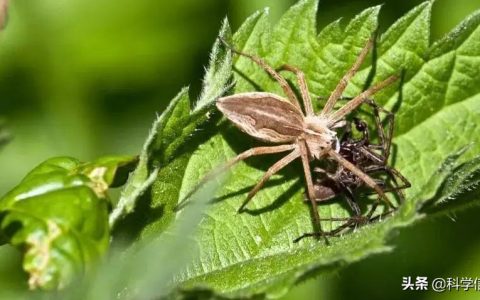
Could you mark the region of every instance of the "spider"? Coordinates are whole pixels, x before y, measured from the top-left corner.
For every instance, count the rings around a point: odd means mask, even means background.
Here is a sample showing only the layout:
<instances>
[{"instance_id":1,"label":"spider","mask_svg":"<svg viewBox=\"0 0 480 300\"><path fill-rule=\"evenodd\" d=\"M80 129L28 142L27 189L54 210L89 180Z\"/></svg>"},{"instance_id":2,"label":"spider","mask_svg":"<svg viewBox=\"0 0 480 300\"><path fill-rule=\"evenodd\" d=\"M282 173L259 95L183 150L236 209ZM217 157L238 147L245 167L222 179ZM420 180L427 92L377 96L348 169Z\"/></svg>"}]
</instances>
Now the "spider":
<instances>
[{"instance_id":1,"label":"spider","mask_svg":"<svg viewBox=\"0 0 480 300\"><path fill-rule=\"evenodd\" d=\"M237 212L242 213L247 204L258 192L269 178L296 159L300 158L303 166L307 189L307 193L310 203L313 224L315 233L309 234L318 238L322 236L328 242L322 228L316 203L315 191L311 173L310 162L314 160L327 159L334 161L357 177L367 186L375 190L381 199L391 207L395 207L386 196L380 185L371 177L354 164L341 155L339 142L336 130L346 125L345 117L356 109L371 96L397 80L397 75L391 76L359 94L337 110L333 111L335 104L344 91L349 81L357 72L372 47L374 42L373 38L369 39L352 66L339 82L319 114L314 113L311 99L304 73L298 68L288 65L283 65L280 70L292 72L296 78L303 103L304 112L294 91L285 78L262 59L253 55L236 50L221 38L222 42L236 54L248 58L259 66L278 82L286 97L266 92L251 92L235 94L217 99L216 105L226 118L242 131L261 141L278 145L255 147L243 152L207 174L185 198L189 197L195 190L213 176L230 168L239 162L254 156L285 152L290 152L270 167L259 181L248 194L245 200L239 208Z\"/></svg>"},{"instance_id":2,"label":"spider","mask_svg":"<svg viewBox=\"0 0 480 300\"><path fill-rule=\"evenodd\" d=\"M387 165L390 152L394 120L394 115L390 112L379 106L372 99L367 99L365 102L373 108L375 120L376 128L379 138L379 144L375 144L370 141L370 136L367 124L358 118L353 118L353 123L362 136L358 139L353 138L351 126L353 124L349 121L345 127L345 132L340 142L340 149L339 153L345 158L367 174L373 176L376 174L385 175L385 179L373 177L377 184L382 188L384 192L393 192L400 203L404 203L404 196L402 190L411 187L410 182L397 170ZM374 203L370 210L366 216L362 216L361 211L356 199L355 195L359 189L365 185L363 181L340 165L331 173L325 172L325 170L320 168L314 168L313 171L320 173L324 176L317 179L314 185L316 201L321 202L327 201L341 194L343 194L354 214L351 218L347 218L347 222L327 234L331 235L335 235L349 227L364 224L379 217L372 218L378 204L378 201ZM388 135L386 135L380 120L379 111L386 113L388 125ZM328 220L343 221L346 219L339 218ZM305 236L305 235L295 240L297 241ZM398 184L397 178L402 183ZM388 185L390 179L392 184ZM379 216L390 213L391 211Z\"/></svg>"}]
</instances>

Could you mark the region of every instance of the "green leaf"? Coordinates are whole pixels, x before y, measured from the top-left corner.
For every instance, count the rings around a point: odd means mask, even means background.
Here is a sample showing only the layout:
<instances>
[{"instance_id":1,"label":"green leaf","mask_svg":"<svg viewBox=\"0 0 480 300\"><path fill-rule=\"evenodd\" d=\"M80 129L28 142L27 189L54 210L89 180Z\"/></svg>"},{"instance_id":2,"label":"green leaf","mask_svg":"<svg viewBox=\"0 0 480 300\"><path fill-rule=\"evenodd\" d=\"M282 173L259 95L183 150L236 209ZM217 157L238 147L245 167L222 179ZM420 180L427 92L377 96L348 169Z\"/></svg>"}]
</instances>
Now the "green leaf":
<instances>
[{"instance_id":1,"label":"green leaf","mask_svg":"<svg viewBox=\"0 0 480 300\"><path fill-rule=\"evenodd\" d=\"M203 80L203 85L201 94L195 105L195 111L199 110L206 106L210 105L213 101L225 92L229 87L229 83L232 72L232 58L231 51L221 45L221 41L217 39L214 44L210 56L210 62ZM227 19L225 19L219 33L219 37L229 40L231 35L231 31Z\"/></svg>"},{"instance_id":2,"label":"green leaf","mask_svg":"<svg viewBox=\"0 0 480 300\"><path fill-rule=\"evenodd\" d=\"M252 213L236 214L248 191L280 156L253 158L241 163L229 171L225 183L215 196L214 202L200 225L196 239L199 246L195 260L177 276L177 282L182 290L201 288L229 297L247 297L260 294L276 297L284 294L291 286L311 276L364 258L370 255L390 250L388 238L394 230L412 223L423 216L418 210L425 204L455 195L449 191L477 173L480 166L476 162L480 145L471 143L470 137L478 136L480 126L480 79L477 71L480 66L479 23L480 13L476 13L443 39L431 45L429 39L430 17L432 2L424 2L393 24L378 40L375 59L370 56L348 86L344 96L354 96L366 87L383 79L392 74L402 74L402 85L393 85L375 96L378 101L396 112L395 144L397 151L395 165L413 184L407 191L407 200L394 216L340 237L332 238L329 247L321 242L306 239L295 245L292 241L303 233L312 231L308 205L304 203L303 172L300 163L290 165L270 180L249 205ZM342 76L351 66L366 42L376 32L379 7L373 7L362 12L344 27L337 21L317 33L315 19L318 1L302 0L290 9L274 27L269 24L265 11L251 16L232 38L235 47L241 51L260 56L275 68L287 63L296 66L305 72L308 85L313 96L328 96ZM213 136L203 135L205 139L194 153L170 151L176 164L167 165L163 176L158 177L151 194L155 209L171 207L192 189L207 172L241 152L261 143L246 135L226 122L218 122ZM233 93L262 90L284 95L277 83L255 64L243 57L235 57L235 85ZM339 201L319 206L321 218L349 216L349 212ZM159 233L166 228L157 220L151 220L142 232ZM324 222L325 231L335 224ZM476 187L476 179L465 186ZM196 147L196 141L188 145L190 150ZM152 217L152 211L146 210L145 215ZM162 219L165 215L157 213L156 218ZM461 172L462 176L452 177L456 172ZM478 198L470 197L470 203Z\"/></svg>"},{"instance_id":3,"label":"green leaf","mask_svg":"<svg viewBox=\"0 0 480 300\"><path fill-rule=\"evenodd\" d=\"M184 267L190 260L196 246L192 237L195 232L204 212L208 206L209 196L215 193L222 182L220 181L208 183L192 196L193 203L182 212L175 223L171 224L168 228L168 233L160 236L151 236L136 243L126 251L116 251L98 271L94 276L90 276L81 288L75 287L72 292L68 292L62 299L152 299L170 294L175 287L172 281L173 277L179 269ZM174 252L174 258L171 257Z\"/></svg>"},{"instance_id":4,"label":"green leaf","mask_svg":"<svg viewBox=\"0 0 480 300\"><path fill-rule=\"evenodd\" d=\"M480 203L471 200L478 199L480 189L478 189L480 181L480 156L461 164L458 163L458 159L474 145L470 144L459 151L450 156L432 178L427 185L427 189L436 191L435 195L432 198L425 202L422 208L423 211L430 214L467 208L473 205L477 205ZM443 182L433 178L440 178L446 178ZM432 189L432 186L438 187L436 189ZM445 174L450 175L445 177Z\"/></svg>"},{"instance_id":5,"label":"green leaf","mask_svg":"<svg viewBox=\"0 0 480 300\"><path fill-rule=\"evenodd\" d=\"M230 50L225 50L220 41L216 40L213 46L209 63L204 80L201 94L192 111L188 88L184 88L172 101L168 107L154 123L141 153L137 169L131 175L123 191L118 204L110 216L110 222L112 226L123 217L127 216L134 211L137 200L153 185L150 195L153 195L151 203L142 203L143 207L137 207L137 212L124 220L119 232L131 231L134 236L138 234L135 229L143 230L144 225L154 222L149 226L165 228L174 217L173 208L178 200L178 194L185 167L189 157L201 139L200 135L194 136L199 130L199 126L206 123L209 119L214 102L231 87L232 59ZM227 19L222 25L219 35L228 39L231 34ZM150 211L150 216L145 216L146 211ZM155 212L160 211L161 219ZM149 231L156 232L156 230L146 230Z\"/></svg>"},{"instance_id":6,"label":"green leaf","mask_svg":"<svg viewBox=\"0 0 480 300\"><path fill-rule=\"evenodd\" d=\"M47 160L35 168L23 179L21 183L0 199L0 226L2 240L20 248L24 252L23 267L29 275L29 288L55 289L64 287L76 276L85 272L92 268L94 263L107 251L109 241L108 210L107 188L120 183L135 161L132 157L106 157L90 163L82 163L73 158L60 157Z\"/></svg>"}]
</instances>

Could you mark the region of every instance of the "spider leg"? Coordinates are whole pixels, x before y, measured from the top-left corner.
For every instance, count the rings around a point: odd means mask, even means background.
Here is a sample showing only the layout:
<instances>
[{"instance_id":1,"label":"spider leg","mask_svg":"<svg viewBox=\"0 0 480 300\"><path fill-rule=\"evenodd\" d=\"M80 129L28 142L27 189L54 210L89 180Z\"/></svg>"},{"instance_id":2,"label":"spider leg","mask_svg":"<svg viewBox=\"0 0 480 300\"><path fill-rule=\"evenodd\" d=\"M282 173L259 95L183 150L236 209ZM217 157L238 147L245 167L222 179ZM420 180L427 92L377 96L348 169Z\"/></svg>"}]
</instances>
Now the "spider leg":
<instances>
[{"instance_id":1,"label":"spider leg","mask_svg":"<svg viewBox=\"0 0 480 300\"><path fill-rule=\"evenodd\" d=\"M368 211L366 219L370 221L371 219L372 221L372 217L378 206L379 202L379 201L373 203L371 208L369 212Z\"/></svg>"},{"instance_id":2,"label":"spider leg","mask_svg":"<svg viewBox=\"0 0 480 300\"><path fill-rule=\"evenodd\" d=\"M309 161L308 153L308 149L305 141L299 141L300 151L304 172L305 177L307 185L307 191L311 206L311 214L313 219L314 227L316 233L316 237L323 237L328 246L329 242L322 229L317 205L315 199L314 188ZM298 240L295 238L294 242Z\"/></svg>"},{"instance_id":3,"label":"spider leg","mask_svg":"<svg viewBox=\"0 0 480 300\"><path fill-rule=\"evenodd\" d=\"M343 77L337 85L335 89L331 94L326 103L321 113L324 116L329 114L333 108L338 99L340 98L346 87L351 78L356 74L361 65L365 59L368 53L373 46L374 41L373 38L370 38L362 50L360 54L351 68Z\"/></svg>"},{"instance_id":4,"label":"spider leg","mask_svg":"<svg viewBox=\"0 0 480 300\"><path fill-rule=\"evenodd\" d=\"M346 218L347 221L343 224L335 229L326 233L327 235L332 236L336 235L346 229L355 226L355 227L367 224L373 222L382 217L393 213L396 210L391 210L387 212L381 214L374 217L372 217L375 211L378 206L378 202L375 202L370 210L367 214L366 216L355 216L348 218ZM340 220L343 218L338 218L334 221ZM326 220L328 219L323 219Z\"/></svg>"},{"instance_id":5,"label":"spider leg","mask_svg":"<svg viewBox=\"0 0 480 300\"><path fill-rule=\"evenodd\" d=\"M280 70L284 70L292 72L296 75L298 84L301 93L305 108L306 116L313 116L314 114L311 98L308 90L308 86L306 82L305 75L301 70L296 67L289 65L286 64L281 67Z\"/></svg>"},{"instance_id":6,"label":"spider leg","mask_svg":"<svg viewBox=\"0 0 480 300\"><path fill-rule=\"evenodd\" d=\"M342 96L338 98L337 101L346 100L352 100L353 98L354 97ZM317 96L316 99L319 100L326 100L329 98L325 96Z\"/></svg>"},{"instance_id":7,"label":"spider leg","mask_svg":"<svg viewBox=\"0 0 480 300\"><path fill-rule=\"evenodd\" d=\"M335 150L330 149L328 153L330 157L337 161L340 164L362 180L368 186L374 189L383 201L391 207L395 209L395 207L387 197L383 191L373 179L358 168L339 154L334 151Z\"/></svg>"},{"instance_id":8,"label":"spider leg","mask_svg":"<svg viewBox=\"0 0 480 300\"><path fill-rule=\"evenodd\" d=\"M264 147L260 147L252 148L241 153L235 157L223 164L219 166L211 171L201 179L199 183L179 202L175 209L178 210L184 206L187 201L200 187L213 178L219 174L225 171L237 163L246 159L250 157L260 155L277 153L284 152L295 149L297 146L294 144L287 145L271 146Z\"/></svg>"},{"instance_id":9,"label":"spider leg","mask_svg":"<svg viewBox=\"0 0 480 300\"><path fill-rule=\"evenodd\" d=\"M386 165L381 165L379 166L371 166L364 169L365 172L370 173L380 171L384 171L391 179L394 182L395 186L388 188L383 188L383 192L394 192L398 197L401 203L405 203L405 197L403 191L403 189L409 188L411 185L409 181L397 170ZM399 184L397 180L398 179L403 183Z\"/></svg>"},{"instance_id":10,"label":"spider leg","mask_svg":"<svg viewBox=\"0 0 480 300\"><path fill-rule=\"evenodd\" d=\"M369 149L370 147L371 146L365 147L367 146L360 146L358 150L367 158L372 162L380 165L384 165L385 163L385 159L384 155L379 154L374 152Z\"/></svg>"},{"instance_id":11,"label":"spider leg","mask_svg":"<svg viewBox=\"0 0 480 300\"><path fill-rule=\"evenodd\" d=\"M391 142L393 137L394 123L394 114L376 103L373 99L365 99L365 103L371 106L374 110L374 115L376 123L377 130L379 135L380 141L383 146L383 150L384 164L388 159L390 154ZM382 125L382 121L381 121L379 113L380 111L386 114L386 119L388 123L387 134L385 134L385 131Z\"/></svg>"},{"instance_id":12,"label":"spider leg","mask_svg":"<svg viewBox=\"0 0 480 300\"><path fill-rule=\"evenodd\" d=\"M351 227L365 224L371 221L371 215L376 210L373 206L371 212L365 217L361 215L356 215L352 217L342 218L325 218L321 221L330 221L337 222L342 221L344 223L333 230L326 232L322 233L323 236L334 236ZM294 240L295 244L296 243L305 238L310 237L317 237L321 235L317 232L312 232L310 233L306 233L299 237ZM378 203L374 203L374 206L378 205Z\"/></svg>"},{"instance_id":13,"label":"spider leg","mask_svg":"<svg viewBox=\"0 0 480 300\"><path fill-rule=\"evenodd\" d=\"M294 92L284 77L283 77L263 60L259 57L239 51L229 44L222 38L220 38L223 44L227 47L233 52L241 56L247 57L255 63L262 68L273 78L277 81L288 98L301 112L301 108L297 98Z\"/></svg>"},{"instance_id":14,"label":"spider leg","mask_svg":"<svg viewBox=\"0 0 480 300\"><path fill-rule=\"evenodd\" d=\"M351 227L355 227L366 224L375 220L381 216L373 218L371 217L376 209L378 202L372 206L372 207L367 216L357 215L352 217L344 218L326 218L321 221L345 221L343 224L331 231L323 233L328 236L334 236ZM317 236L317 233L307 233L297 238L294 242L297 242L304 238L308 237ZM386 213L381 215L382 216L388 214ZM387 212L391 213L392 211Z\"/></svg>"},{"instance_id":15,"label":"spider leg","mask_svg":"<svg viewBox=\"0 0 480 300\"><path fill-rule=\"evenodd\" d=\"M395 169L385 165L381 166L371 166L363 171L370 172L381 171L385 171L388 176L394 181L396 187L390 188L384 188L383 191L386 192L394 192L399 198L400 203L405 202L405 197L402 190L406 188L410 187L410 182L399 172ZM375 221L375 220L393 213L397 209L395 208L388 211L377 216L373 217L373 215L381 199L374 203L371 209L367 215L367 220L371 221ZM397 181L398 177L403 183L403 185L399 185Z\"/></svg>"},{"instance_id":16,"label":"spider leg","mask_svg":"<svg viewBox=\"0 0 480 300\"><path fill-rule=\"evenodd\" d=\"M248 193L247 197L238 210L239 213L243 212L244 208L263 186L268 179L284 167L300 156L298 149L296 149L289 154L278 161L267 170L261 179L252 190Z\"/></svg>"},{"instance_id":17,"label":"spider leg","mask_svg":"<svg viewBox=\"0 0 480 300\"><path fill-rule=\"evenodd\" d=\"M373 222L379 220L381 220L381 218L386 216L394 214L395 210L390 210L386 212L385 212L374 217L371 217L369 220L369 222Z\"/></svg>"},{"instance_id":18,"label":"spider leg","mask_svg":"<svg viewBox=\"0 0 480 300\"><path fill-rule=\"evenodd\" d=\"M330 236L334 236L338 234L344 230L348 228L358 224L357 219L356 221L355 217L350 217L352 218L338 218L324 219L321 221L345 221L346 219L346 222L335 229L331 231L321 233L317 232L314 232L306 233L296 238L296 239L292 242L297 243L301 240L308 237L315 237L324 236L322 237Z\"/></svg>"},{"instance_id":19,"label":"spider leg","mask_svg":"<svg viewBox=\"0 0 480 300\"><path fill-rule=\"evenodd\" d=\"M404 189L409 188L411 187L411 183L397 170L388 166L385 166L387 172L392 174L394 176L392 176L393 178L397 177L404 183L402 184L404 185L396 187L399 189Z\"/></svg>"},{"instance_id":20,"label":"spider leg","mask_svg":"<svg viewBox=\"0 0 480 300\"><path fill-rule=\"evenodd\" d=\"M398 80L399 77L397 75L393 75L366 90L361 93L348 102L343 106L328 117L329 119L328 126L332 126L354 110L371 96L387 86Z\"/></svg>"},{"instance_id":21,"label":"spider leg","mask_svg":"<svg viewBox=\"0 0 480 300\"><path fill-rule=\"evenodd\" d=\"M328 235L333 236L338 234L349 227L356 226L366 223L368 218L362 216L360 208L356 200L352 190L347 186L343 186L344 190L344 195L349 205L354 212L354 216L347 218L343 218L346 222L333 230L328 232Z\"/></svg>"},{"instance_id":22,"label":"spider leg","mask_svg":"<svg viewBox=\"0 0 480 300\"><path fill-rule=\"evenodd\" d=\"M361 211L359 206L354 195L353 191L347 186L341 183L340 183L342 186L344 190L344 194L348 204L353 211L356 217L361 216Z\"/></svg>"},{"instance_id":23,"label":"spider leg","mask_svg":"<svg viewBox=\"0 0 480 300\"><path fill-rule=\"evenodd\" d=\"M386 165L381 165L377 166L370 166L365 168L364 171L368 173L373 172L380 171L384 171L389 175L390 175L392 179L396 180L396 178L399 178L402 182L403 185L398 186L398 185L394 188L399 189L405 189L411 187L411 183L397 170L393 168Z\"/></svg>"}]
</instances>

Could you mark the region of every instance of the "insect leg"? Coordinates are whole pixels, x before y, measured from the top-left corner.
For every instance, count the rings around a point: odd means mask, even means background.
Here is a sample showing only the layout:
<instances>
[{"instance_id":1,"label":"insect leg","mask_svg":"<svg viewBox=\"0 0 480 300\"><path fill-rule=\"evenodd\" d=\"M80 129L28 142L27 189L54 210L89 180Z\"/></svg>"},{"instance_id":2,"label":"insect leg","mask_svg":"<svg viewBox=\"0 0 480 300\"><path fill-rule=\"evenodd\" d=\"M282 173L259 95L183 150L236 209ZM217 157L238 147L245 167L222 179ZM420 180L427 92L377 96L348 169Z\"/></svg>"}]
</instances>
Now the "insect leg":
<instances>
[{"instance_id":1,"label":"insect leg","mask_svg":"<svg viewBox=\"0 0 480 300\"><path fill-rule=\"evenodd\" d=\"M361 65L365 59L368 53L373 46L374 41L371 37L367 42L365 46L362 50L360 54L351 68L343 77L337 85L335 89L331 94L328 99L323 109L322 110L321 115L328 115L332 110L334 106L337 101L341 96L350 80L357 72Z\"/></svg>"},{"instance_id":2,"label":"insect leg","mask_svg":"<svg viewBox=\"0 0 480 300\"><path fill-rule=\"evenodd\" d=\"M248 193L247 197L238 210L239 213L241 213L249 202L257 193L261 189L265 183L270 177L276 173L295 159L300 156L299 152L297 149L292 152L277 162L268 169L265 173L261 179L252 190Z\"/></svg>"},{"instance_id":3,"label":"insect leg","mask_svg":"<svg viewBox=\"0 0 480 300\"><path fill-rule=\"evenodd\" d=\"M237 163L246 159L253 156L261 155L266 154L270 154L284 152L295 149L297 147L294 143L289 145L270 146L264 147L258 147L247 150L241 153L224 164L218 167L211 171L201 179L199 183L180 201L175 210L177 210L183 207L185 202L204 184L219 174L225 171Z\"/></svg>"}]
</instances>

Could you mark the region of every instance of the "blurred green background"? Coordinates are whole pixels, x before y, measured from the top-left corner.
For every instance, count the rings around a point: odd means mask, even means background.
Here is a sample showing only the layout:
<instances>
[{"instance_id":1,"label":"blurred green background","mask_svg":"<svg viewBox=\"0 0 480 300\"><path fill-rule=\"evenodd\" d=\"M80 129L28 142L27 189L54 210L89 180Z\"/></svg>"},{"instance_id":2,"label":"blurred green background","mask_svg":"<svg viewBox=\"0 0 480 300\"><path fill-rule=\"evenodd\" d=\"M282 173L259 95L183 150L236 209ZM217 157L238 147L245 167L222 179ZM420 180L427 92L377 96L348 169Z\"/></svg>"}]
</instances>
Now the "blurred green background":
<instances>
[{"instance_id":1,"label":"blurred green background","mask_svg":"<svg viewBox=\"0 0 480 300\"><path fill-rule=\"evenodd\" d=\"M16 184L35 165L52 156L67 155L89 160L105 154L137 154L152 122L182 86L191 85L193 97L198 92L210 49L224 17L228 16L234 30L254 11L269 5L272 22L296 1L292 0L190 0L170 1L148 0L88 0L78 1L56 0L11 0L9 24L0 37L0 118L7 120L7 126L15 139L0 151L0 193L4 193ZM403 276L453 277L471 276L480 278L480 241L478 233L480 208L474 207L456 215L433 218L401 231L399 235L391 237L391 244L395 246L394 252L373 257L303 284L290 292L286 299L312 298L327 299L435 299L480 299L480 293L453 292L440 294L417 291L401 292L401 284ZM347 20L367 7L384 3L381 15L381 32L395 20L422 1L323 0L319 8L318 22L319 28L340 17ZM473 11L480 8L480 0L437 0L433 10L432 23L432 41L440 38ZM18 259L7 246L0 249L0 285L2 289L15 287L15 279L21 278Z\"/></svg>"}]
</instances>

